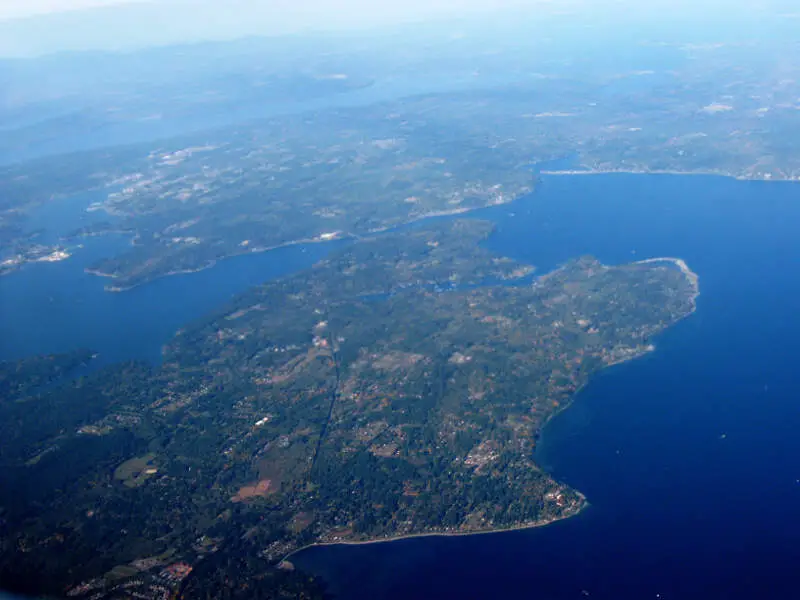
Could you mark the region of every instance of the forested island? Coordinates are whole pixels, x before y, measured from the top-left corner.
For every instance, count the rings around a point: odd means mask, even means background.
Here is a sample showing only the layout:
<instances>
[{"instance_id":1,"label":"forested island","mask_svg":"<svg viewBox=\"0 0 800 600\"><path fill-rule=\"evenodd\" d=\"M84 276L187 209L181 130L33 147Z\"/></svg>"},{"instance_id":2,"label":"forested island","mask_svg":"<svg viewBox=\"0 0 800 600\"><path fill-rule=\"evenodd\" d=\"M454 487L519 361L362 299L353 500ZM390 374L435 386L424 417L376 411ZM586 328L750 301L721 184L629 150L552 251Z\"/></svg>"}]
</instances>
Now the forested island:
<instances>
[{"instance_id":1,"label":"forested island","mask_svg":"<svg viewBox=\"0 0 800 600\"><path fill-rule=\"evenodd\" d=\"M612 267L586 256L536 278L533 266L492 254L481 245L494 226L479 220L449 220L397 232L364 236L308 270L253 288L216 313L180 331L166 347L161 366L127 362L68 380L69 373L92 357L88 351L0 364L0 457L4 474L0 484L0 586L22 592L92 598L137 597L322 597L324 587L285 560L298 550L312 544L379 541L418 535L479 533L542 525L577 514L587 502L581 493L553 479L532 460L541 429L598 370L652 351L652 337L694 311L699 281L683 262L670 259Z\"/></svg>"}]
</instances>

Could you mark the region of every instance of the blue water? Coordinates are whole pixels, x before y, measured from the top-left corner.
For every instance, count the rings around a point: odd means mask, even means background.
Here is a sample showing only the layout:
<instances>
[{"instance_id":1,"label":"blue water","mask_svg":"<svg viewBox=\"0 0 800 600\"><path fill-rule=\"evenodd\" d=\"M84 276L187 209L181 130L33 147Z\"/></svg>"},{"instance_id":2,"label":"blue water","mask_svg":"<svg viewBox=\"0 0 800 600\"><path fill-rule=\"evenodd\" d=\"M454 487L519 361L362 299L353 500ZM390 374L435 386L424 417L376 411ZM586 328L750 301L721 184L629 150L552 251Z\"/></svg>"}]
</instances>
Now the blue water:
<instances>
[{"instance_id":1,"label":"blue water","mask_svg":"<svg viewBox=\"0 0 800 600\"><path fill-rule=\"evenodd\" d=\"M609 175L599 176L546 177L537 193L514 204L473 213L497 221L498 230L488 243L493 250L531 262L544 272L580 254L593 254L609 264L666 255L684 258L702 279L698 312L660 336L652 356L602 372L545 431L537 457L554 475L586 493L592 507L576 518L539 530L460 538L430 538L367 546L314 548L294 558L297 564L325 577L340 598L531 598L546 600L597 598L611 600L800 598L800 398L800 371L796 366L800 333L798 266L800 262L800 185L703 177ZM98 238L72 260L54 265L37 265L0 280L0 357L85 346L99 349L108 361L132 356L158 359L159 349L172 332L253 283L310 265L331 248L322 245L232 259L202 273L164 279L124 294L103 293L104 281L82 273L82 267L126 238Z\"/></svg>"},{"instance_id":2,"label":"blue water","mask_svg":"<svg viewBox=\"0 0 800 600\"><path fill-rule=\"evenodd\" d=\"M34 232L38 234L35 242L45 244L58 244L61 237L69 234L83 227L108 220L107 214L101 211L89 212L85 210L92 202L103 199L101 192L86 192L67 197L52 200L41 207L27 213L23 224L26 232Z\"/></svg>"}]
</instances>

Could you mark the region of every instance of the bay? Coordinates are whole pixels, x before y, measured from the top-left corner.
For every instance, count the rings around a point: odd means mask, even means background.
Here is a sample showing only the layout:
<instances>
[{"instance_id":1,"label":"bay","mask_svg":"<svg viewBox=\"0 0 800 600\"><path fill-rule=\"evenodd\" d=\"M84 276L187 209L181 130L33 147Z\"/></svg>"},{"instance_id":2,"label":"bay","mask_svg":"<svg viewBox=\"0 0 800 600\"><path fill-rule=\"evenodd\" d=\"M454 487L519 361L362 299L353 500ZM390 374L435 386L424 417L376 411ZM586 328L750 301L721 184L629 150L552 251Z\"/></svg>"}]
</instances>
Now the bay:
<instances>
[{"instance_id":1,"label":"bay","mask_svg":"<svg viewBox=\"0 0 800 600\"><path fill-rule=\"evenodd\" d=\"M225 303L252 286L310 267L329 253L337 244L309 244L283 247L269 252L244 255L225 260L204 271L164 278L123 293L104 292L104 286L111 280L86 273L86 269L103 257L123 252L130 243L130 236L106 235L85 239L70 259L61 262L32 264L13 274L0 278L0 360L9 360L36 354L55 353L83 347L98 352L95 367L132 359L159 363L161 356L161 348L180 328L223 307ZM35 212L27 224L32 229L44 229L43 241L53 242L95 219L109 220L105 213L87 213L85 209L100 197L99 193L87 193L54 202Z\"/></svg>"}]
</instances>

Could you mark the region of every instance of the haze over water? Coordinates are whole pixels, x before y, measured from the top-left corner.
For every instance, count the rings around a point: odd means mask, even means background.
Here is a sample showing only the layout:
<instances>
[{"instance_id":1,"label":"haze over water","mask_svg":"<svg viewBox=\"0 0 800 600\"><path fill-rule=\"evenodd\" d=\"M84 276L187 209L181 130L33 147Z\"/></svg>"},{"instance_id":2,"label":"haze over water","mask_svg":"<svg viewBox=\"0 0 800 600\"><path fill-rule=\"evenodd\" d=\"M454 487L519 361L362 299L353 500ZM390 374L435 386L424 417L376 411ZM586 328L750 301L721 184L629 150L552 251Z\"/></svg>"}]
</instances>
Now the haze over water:
<instances>
[{"instance_id":1,"label":"haze over water","mask_svg":"<svg viewBox=\"0 0 800 600\"><path fill-rule=\"evenodd\" d=\"M542 273L584 253L613 264L660 256L682 257L700 277L699 311L658 338L653 355L602 372L545 431L537 459L557 476L586 494L592 506L579 517L539 530L458 538L430 538L367 546L314 548L294 558L296 564L323 575L343 598L534 597L538 599L738 599L796 597L800 582L795 575L800 550L800 377L795 366L800 329L797 313L800 204L800 185L701 177L608 175L545 178L538 192L513 204L476 212L472 216L496 220L499 229L488 244L493 250L537 265ZM202 273L165 279L121 295L102 292L103 280L82 274L83 263L120 240L98 238L87 242L87 250L64 263L34 266L0 280L2 357L88 345L114 361L130 357L155 359L171 332L252 284L311 265L331 249L324 246L236 258Z\"/></svg>"}]
</instances>

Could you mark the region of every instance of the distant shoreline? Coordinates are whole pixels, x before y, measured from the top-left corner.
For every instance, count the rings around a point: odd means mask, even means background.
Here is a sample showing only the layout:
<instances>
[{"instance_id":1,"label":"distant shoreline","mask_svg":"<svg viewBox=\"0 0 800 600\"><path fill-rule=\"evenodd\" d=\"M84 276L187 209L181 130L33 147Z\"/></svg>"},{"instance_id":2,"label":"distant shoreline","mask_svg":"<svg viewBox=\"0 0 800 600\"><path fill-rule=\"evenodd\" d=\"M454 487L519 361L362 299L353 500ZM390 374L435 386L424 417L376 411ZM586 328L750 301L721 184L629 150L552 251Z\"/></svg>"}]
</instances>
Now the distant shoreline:
<instances>
[{"instance_id":1,"label":"distant shoreline","mask_svg":"<svg viewBox=\"0 0 800 600\"><path fill-rule=\"evenodd\" d=\"M119 293L129 291L141 286L154 282L158 280L177 275L197 273L214 267L221 261L238 257L269 252L291 246L339 241L346 239L356 239L356 236L348 233L344 233L336 238L326 239L304 239L292 241L265 248L258 247L242 252L214 259L202 266L190 269L178 269L161 274L141 283L138 283L127 286L106 286L103 290L113 293ZM114 279L118 279L120 275L110 273L106 273L96 269L85 268L83 272L96 276Z\"/></svg>"},{"instance_id":2,"label":"distant shoreline","mask_svg":"<svg viewBox=\"0 0 800 600\"><path fill-rule=\"evenodd\" d=\"M322 239L316 238L295 240L263 248L253 248L243 252L220 257L202 266L183 270L177 269L154 277L143 282L124 286L106 285L104 290L111 293L122 293L170 276L197 273L213 267L222 261L250 254L263 253L298 245L336 241L345 239L356 240L366 237L391 232L407 226L437 217L455 217L498 206L509 205L536 191L537 185L533 188L502 201L476 207L435 211L419 215L397 224L371 230L361 235L349 232L342 231L338 237L331 239ZM652 174L683 176L711 176L724 177L742 181L793 182L797 184L800 180L769 178L749 178L722 172L703 171L633 170L549 170L540 171L537 175L559 177L576 175L581 176L594 176L616 174L645 175ZM85 272L95 276L117 279L122 276L86 267Z\"/></svg>"},{"instance_id":3,"label":"distant shoreline","mask_svg":"<svg viewBox=\"0 0 800 600\"><path fill-rule=\"evenodd\" d=\"M313 238L295 240L268 247L259 247L217 258L202 266L189 269L171 271L154 277L143 282L125 286L105 286L104 291L112 293L122 293L167 277L178 275L196 273L212 268L222 261L238 257L269 252L280 249L299 245L334 242L344 240L357 240L374 235L388 233L413 224L438 217L454 217L497 206L507 205L523 198L535 190L529 189L519 195L500 202L469 208L462 208L424 213L397 224L371 230L362 235L343 231L336 237L328 239ZM106 273L97 269L85 268L84 272L95 276L116 279L122 276L112 273Z\"/></svg>"},{"instance_id":4,"label":"distant shoreline","mask_svg":"<svg viewBox=\"0 0 800 600\"><path fill-rule=\"evenodd\" d=\"M620 174L639 175L660 175L721 177L733 179L739 181L753 181L799 183L800 179L781 177L761 177L738 175L729 172L719 171L705 171L701 170L695 171L663 170L633 169L570 169L568 170L545 170L539 171L539 175L559 177L566 176L594 176Z\"/></svg>"}]
</instances>

